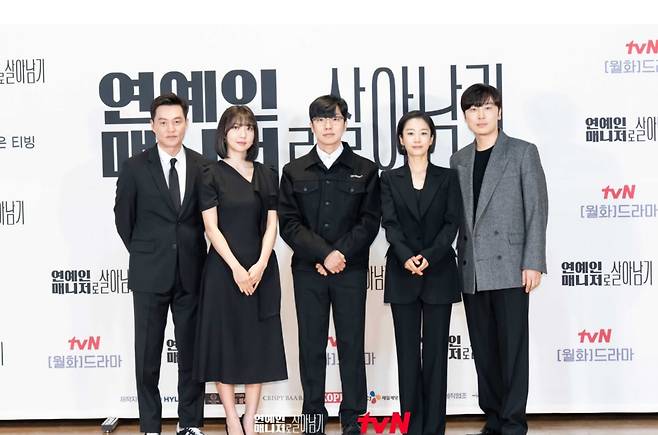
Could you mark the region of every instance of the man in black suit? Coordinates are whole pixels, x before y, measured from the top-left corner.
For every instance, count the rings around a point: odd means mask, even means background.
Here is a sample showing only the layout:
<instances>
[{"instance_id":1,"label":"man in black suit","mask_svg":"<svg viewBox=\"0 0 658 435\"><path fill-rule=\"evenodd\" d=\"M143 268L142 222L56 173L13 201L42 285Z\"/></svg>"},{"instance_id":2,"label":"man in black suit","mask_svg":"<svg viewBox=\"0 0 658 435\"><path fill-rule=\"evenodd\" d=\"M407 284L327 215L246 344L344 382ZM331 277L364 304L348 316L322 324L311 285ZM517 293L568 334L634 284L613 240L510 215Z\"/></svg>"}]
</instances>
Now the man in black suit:
<instances>
[{"instance_id":1,"label":"man in black suit","mask_svg":"<svg viewBox=\"0 0 658 435\"><path fill-rule=\"evenodd\" d=\"M378 170L373 162L355 154L347 143L341 141L349 114L346 102L340 97L327 95L318 98L310 105L309 114L317 145L308 154L292 161L283 168L280 193L279 214L282 237L294 251L292 265L299 340L300 373L304 396L302 413L310 419L319 415L323 421L315 431L309 429L306 433L322 433L328 414L325 404L326 352L330 308L332 308L338 348L343 399L339 408L343 434L360 434L357 416L366 412L367 400L364 351L365 309L369 247L378 233L381 213Z\"/></svg>"},{"instance_id":2,"label":"man in black suit","mask_svg":"<svg viewBox=\"0 0 658 435\"><path fill-rule=\"evenodd\" d=\"M170 92L156 98L151 105L151 126L158 142L155 146L129 159L124 163L118 179L114 211L117 230L129 252L129 287L133 292L135 335L135 356L136 378L141 432L159 434L161 430L161 400L158 387L163 343L168 311L170 306L175 327L175 336L178 353L178 408L179 422L178 435L199 435L203 420L203 384L196 381L192 375L194 344L200 276L206 254L206 245L202 220L198 205L196 182L205 161L202 156L182 145L187 125L188 103Z\"/></svg>"}]
</instances>

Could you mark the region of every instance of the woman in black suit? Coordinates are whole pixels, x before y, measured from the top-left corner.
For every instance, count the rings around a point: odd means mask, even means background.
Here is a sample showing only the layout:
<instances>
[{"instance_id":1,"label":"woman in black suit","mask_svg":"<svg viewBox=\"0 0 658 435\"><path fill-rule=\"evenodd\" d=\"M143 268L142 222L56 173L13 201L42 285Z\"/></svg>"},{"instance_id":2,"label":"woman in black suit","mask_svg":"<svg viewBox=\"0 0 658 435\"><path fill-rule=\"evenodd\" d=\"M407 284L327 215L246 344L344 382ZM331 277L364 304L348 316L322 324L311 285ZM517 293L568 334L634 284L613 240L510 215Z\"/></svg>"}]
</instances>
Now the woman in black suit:
<instances>
[{"instance_id":1,"label":"woman in black suit","mask_svg":"<svg viewBox=\"0 0 658 435\"><path fill-rule=\"evenodd\" d=\"M445 429L447 375L447 351L452 303L461 301L461 295L455 256L452 243L456 236L462 212L462 203L457 173L450 169L433 165L429 161L429 153L433 150L436 130L432 119L422 111L412 111L401 117L397 127L400 153L407 155L407 162L403 167L381 173L381 184L383 224L390 246L387 253L384 301L391 304L396 340L401 413L410 412L409 434L417 435L444 434Z\"/></svg>"}]
</instances>

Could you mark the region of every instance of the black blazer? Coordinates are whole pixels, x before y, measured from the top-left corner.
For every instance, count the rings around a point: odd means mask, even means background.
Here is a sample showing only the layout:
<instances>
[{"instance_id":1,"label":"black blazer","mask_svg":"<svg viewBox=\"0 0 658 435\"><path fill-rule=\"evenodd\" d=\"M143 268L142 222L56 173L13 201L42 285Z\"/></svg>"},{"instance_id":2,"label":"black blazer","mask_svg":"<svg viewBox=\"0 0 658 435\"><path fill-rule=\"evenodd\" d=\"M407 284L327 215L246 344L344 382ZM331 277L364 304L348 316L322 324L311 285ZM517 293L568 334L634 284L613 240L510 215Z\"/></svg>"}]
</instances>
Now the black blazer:
<instances>
[{"instance_id":1,"label":"black blazer","mask_svg":"<svg viewBox=\"0 0 658 435\"><path fill-rule=\"evenodd\" d=\"M426 303L439 304L459 302L461 289L452 242L454 241L462 215L462 203L459 183L456 171L436 166L430 163L427 169L425 183L420 195L420 207L412 183L409 165L381 173L382 212L383 216L382 224L390 245L386 255L386 271L384 301L390 303L411 303L419 298ZM411 256L422 254L429 261L429 267L424 272L424 276L412 275L403 265Z\"/></svg>"},{"instance_id":2,"label":"black blazer","mask_svg":"<svg viewBox=\"0 0 658 435\"><path fill-rule=\"evenodd\" d=\"M129 289L154 293L164 293L173 287L177 265L183 286L190 293L198 292L201 274L206 254L206 246L203 223L198 203L198 184L200 182L201 170L209 162L199 154L184 147L186 155L185 193L180 210L176 213L166 182L156 145L124 162L117 183L114 212L116 228L130 254L128 280ZM179 174L181 183L184 177Z\"/></svg>"}]
</instances>

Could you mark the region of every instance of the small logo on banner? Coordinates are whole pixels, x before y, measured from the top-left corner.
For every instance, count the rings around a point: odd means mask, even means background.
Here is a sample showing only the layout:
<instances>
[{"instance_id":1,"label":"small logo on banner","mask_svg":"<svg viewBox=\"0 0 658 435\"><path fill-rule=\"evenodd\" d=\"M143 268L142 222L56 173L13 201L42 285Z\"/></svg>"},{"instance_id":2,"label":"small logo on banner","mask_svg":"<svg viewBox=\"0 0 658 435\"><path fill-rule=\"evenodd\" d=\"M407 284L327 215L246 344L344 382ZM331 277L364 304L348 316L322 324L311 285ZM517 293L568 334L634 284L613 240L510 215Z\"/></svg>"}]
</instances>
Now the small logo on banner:
<instances>
[{"instance_id":1,"label":"small logo on banner","mask_svg":"<svg viewBox=\"0 0 658 435\"><path fill-rule=\"evenodd\" d=\"M0 61L0 85L27 85L39 83L45 83L45 62L44 58L27 58L23 59L9 59L5 61Z\"/></svg>"},{"instance_id":2,"label":"small logo on banner","mask_svg":"<svg viewBox=\"0 0 658 435\"><path fill-rule=\"evenodd\" d=\"M621 260L613 261L611 265L604 265L604 261L590 260L582 260L578 261L565 261L561 263L562 273L562 286L576 287L580 286L591 287L608 287L631 286L635 287L650 286L653 284L653 260Z\"/></svg>"},{"instance_id":3,"label":"small logo on banner","mask_svg":"<svg viewBox=\"0 0 658 435\"><path fill-rule=\"evenodd\" d=\"M627 50L627 54L658 54L658 40L648 40L644 42L636 42L633 40L625 44Z\"/></svg>"},{"instance_id":4,"label":"small logo on banner","mask_svg":"<svg viewBox=\"0 0 658 435\"><path fill-rule=\"evenodd\" d=\"M167 339L166 344L166 359L167 363L170 363L177 364L178 351L177 350L176 341L173 339Z\"/></svg>"},{"instance_id":5,"label":"small logo on banner","mask_svg":"<svg viewBox=\"0 0 658 435\"><path fill-rule=\"evenodd\" d=\"M586 204L580 205L580 215L581 219L624 219L622 220L635 219L656 218L658 215L658 204L647 200L640 196L640 193L645 193L635 184L614 185L616 186L607 185L599 189L602 195L601 197L601 203ZM636 202L636 193L638 197Z\"/></svg>"},{"instance_id":6,"label":"small logo on banner","mask_svg":"<svg viewBox=\"0 0 658 435\"><path fill-rule=\"evenodd\" d=\"M625 59L621 57L605 60L604 65L604 72L607 74L619 75L648 74L655 74L658 70L658 59L646 56L658 54L658 40L637 41L631 40L624 44L624 49L619 53L626 55Z\"/></svg>"},{"instance_id":7,"label":"small logo on banner","mask_svg":"<svg viewBox=\"0 0 658 435\"><path fill-rule=\"evenodd\" d=\"M404 413L404 417L401 416L399 412L394 412L390 417L386 416L379 419L370 415L369 412L357 418L357 420L361 427L361 433L367 433L369 425L372 425L374 432L378 434L387 433L400 433L404 434L408 433L408 429L410 421L410 412L408 411Z\"/></svg>"},{"instance_id":8,"label":"small logo on banner","mask_svg":"<svg viewBox=\"0 0 658 435\"><path fill-rule=\"evenodd\" d=\"M122 355L118 354L106 354L101 349L101 336L86 336L80 337L74 336L66 341L68 345L67 348L69 352L66 354L48 355L48 367L52 369L97 369L120 368L122 364Z\"/></svg>"},{"instance_id":9,"label":"small logo on banner","mask_svg":"<svg viewBox=\"0 0 658 435\"><path fill-rule=\"evenodd\" d=\"M583 329L575 334L577 338L578 346L557 349L556 362L565 363L597 363L630 362L634 360L635 353L632 347L620 346L613 342L613 328L599 328L591 330Z\"/></svg>"},{"instance_id":10,"label":"small logo on banner","mask_svg":"<svg viewBox=\"0 0 658 435\"><path fill-rule=\"evenodd\" d=\"M341 403L342 401L342 392L325 392L325 403Z\"/></svg>"},{"instance_id":11,"label":"small logo on banner","mask_svg":"<svg viewBox=\"0 0 658 435\"><path fill-rule=\"evenodd\" d=\"M90 269L59 269L51 271L51 294L64 295L96 295L119 294L129 294L128 281L128 269L104 269L92 272Z\"/></svg>"},{"instance_id":12,"label":"small logo on banner","mask_svg":"<svg viewBox=\"0 0 658 435\"><path fill-rule=\"evenodd\" d=\"M265 401L275 401L279 402L284 401L297 401L299 402L303 400L303 396L300 394L276 394L274 395L266 395L262 396L262 400Z\"/></svg>"}]
</instances>

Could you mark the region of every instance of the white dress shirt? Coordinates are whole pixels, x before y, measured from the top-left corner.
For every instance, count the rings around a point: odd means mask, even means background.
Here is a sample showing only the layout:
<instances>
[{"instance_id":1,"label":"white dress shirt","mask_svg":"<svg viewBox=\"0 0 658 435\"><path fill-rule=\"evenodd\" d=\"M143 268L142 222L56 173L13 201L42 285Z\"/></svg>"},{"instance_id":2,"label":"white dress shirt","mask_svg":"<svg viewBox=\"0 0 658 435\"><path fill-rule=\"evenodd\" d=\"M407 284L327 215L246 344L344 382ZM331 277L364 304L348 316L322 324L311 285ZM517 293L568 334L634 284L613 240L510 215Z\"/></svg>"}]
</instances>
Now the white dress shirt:
<instances>
[{"instance_id":1,"label":"white dress shirt","mask_svg":"<svg viewBox=\"0 0 658 435\"><path fill-rule=\"evenodd\" d=\"M167 187L169 187L169 174L171 167L170 159L176 158L175 168L178 174L180 191L181 205L184 199L186 179L186 156L183 146L175 156L170 155L158 145L158 151Z\"/></svg>"},{"instance_id":2,"label":"white dress shirt","mask_svg":"<svg viewBox=\"0 0 658 435\"><path fill-rule=\"evenodd\" d=\"M320 147L316 145L316 150L318 155L320 159L326 167L328 169L334 164L343 151L343 145L341 144L338 148L331 153L327 153L320 148Z\"/></svg>"}]
</instances>

